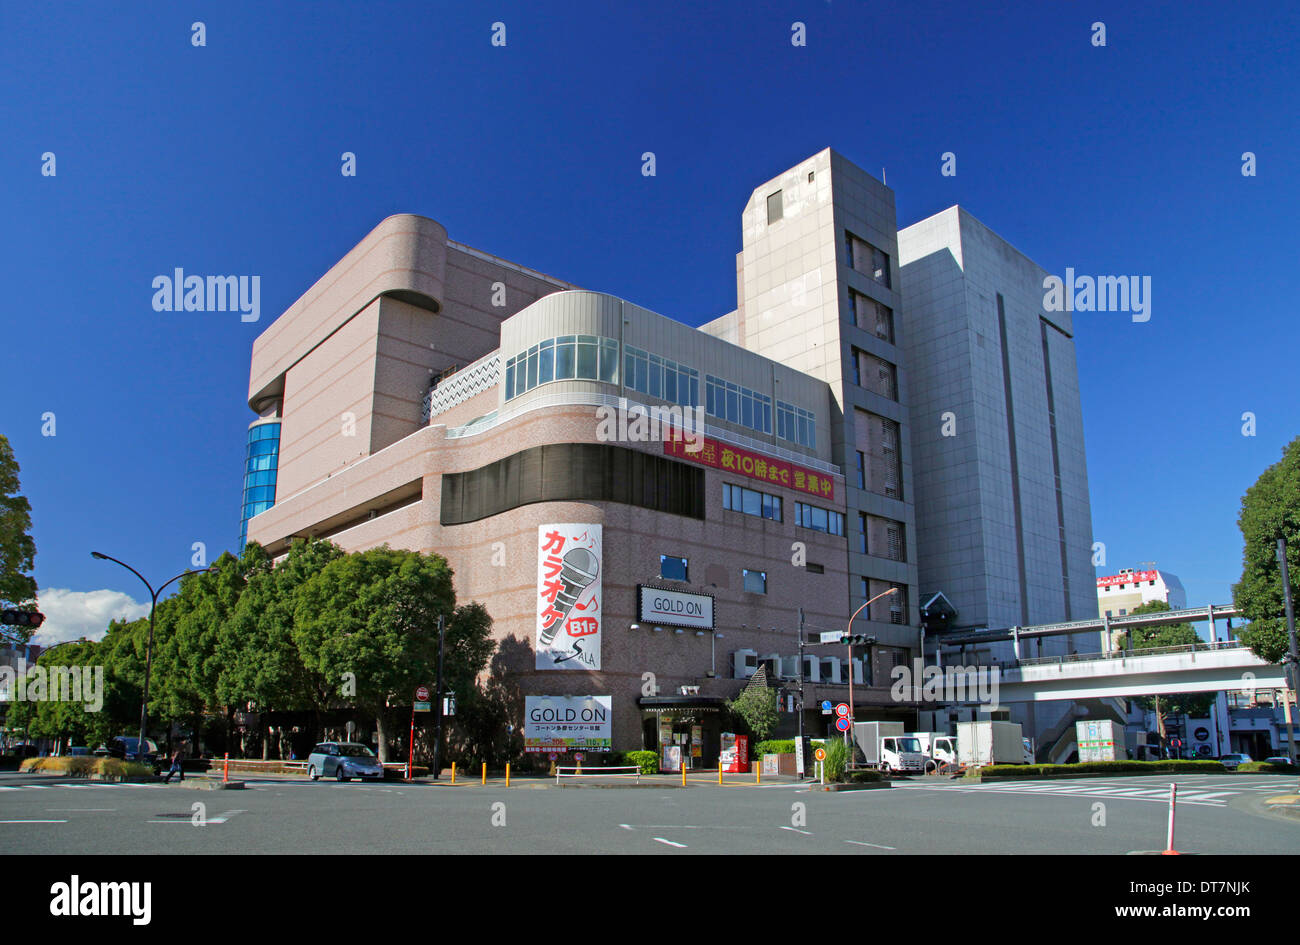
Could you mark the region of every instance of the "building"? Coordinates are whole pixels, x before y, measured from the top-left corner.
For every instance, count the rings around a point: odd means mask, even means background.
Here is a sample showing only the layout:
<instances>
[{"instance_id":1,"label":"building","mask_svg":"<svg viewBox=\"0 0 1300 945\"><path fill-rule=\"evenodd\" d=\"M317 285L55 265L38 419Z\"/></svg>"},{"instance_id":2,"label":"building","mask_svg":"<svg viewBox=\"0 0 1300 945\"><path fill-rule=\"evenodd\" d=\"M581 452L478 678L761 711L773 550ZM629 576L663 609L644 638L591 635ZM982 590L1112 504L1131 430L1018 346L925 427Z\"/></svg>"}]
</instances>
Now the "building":
<instances>
[{"instance_id":1,"label":"building","mask_svg":"<svg viewBox=\"0 0 1300 945\"><path fill-rule=\"evenodd\" d=\"M1116 617L1126 615L1137 607L1152 601L1160 601L1168 605L1171 610L1185 609L1187 605L1185 590L1177 576L1169 572L1160 570L1153 565L1140 569L1122 569L1116 574L1098 577L1096 581L1096 591L1099 616Z\"/></svg>"},{"instance_id":2,"label":"building","mask_svg":"<svg viewBox=\"0 0 1300 945\"><path fill-rule=\"evenodd\" d=\"M826 731L818 703L847 701L849 680L859 717L916 721L916 704L890 696L891 671L921 655L923 626L1044 622L1082 613L1091 541L1077 384L1068 316L1050 323L1041 308L1041 271L958 207L898 233L891 190L828 148L755 189L743 211L735 310L696 329L610 295L591 292L450 240L434 220L405 214L385 220L256 339L252 358L243 533L280 555L295 536L326 537L351 550L388 545L444 554L455 571L458 598L483 601L494 618L500 657L526 696L584 699L582 711L611 714L613 748L633 749L684 740L706 763L717 755L717 708L761 668L789 706L798 666L799 608L809 638L838 629L869 599L880 597L852 625L871 642L849 653L836 644L807 649L804 660L808 731ZM963 435L940 438L937 408L952 403ZM976 367L953 374L956 343ZM954 278L965 283L960 299L943 295ZM965 275L941 262L968 260ZM538 709L554 723L563 710Z\"/></svg>"},{"instance_id":3,"label":"building","mask_svg":"<svg viewBox=\"0 0 1300 945\"><path fill-rule=\"evenodd\" d=\"M898 237L903 293L904 354L912 381L910 411L915 489L917 568L930 651L939 652L945 631L1034 625L1082 619L1092 610L1091 519L1079 389L1070 312L1045 312L1043 301L1045 271L962 208L952 207L901 230ZM1043 743L1069 731L1070 703L1039 703L1013 707L1012 717ZM1098 640L1060 636L1037 640L1031 658L1101 650ZM1016 659L1009 644L993 644L946 655L968 665L1007 664Z\"/></svg>"}]
</instances>

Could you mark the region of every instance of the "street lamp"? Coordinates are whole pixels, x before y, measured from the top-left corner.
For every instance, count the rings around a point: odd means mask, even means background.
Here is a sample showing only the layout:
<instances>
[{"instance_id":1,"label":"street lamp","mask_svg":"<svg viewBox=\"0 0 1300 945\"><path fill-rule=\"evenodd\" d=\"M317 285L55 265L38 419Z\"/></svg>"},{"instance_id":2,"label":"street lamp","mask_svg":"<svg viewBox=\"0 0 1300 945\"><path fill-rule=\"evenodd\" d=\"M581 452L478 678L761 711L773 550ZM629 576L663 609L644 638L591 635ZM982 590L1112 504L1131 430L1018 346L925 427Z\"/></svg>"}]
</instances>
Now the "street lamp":
<instances>
[{"instance_id":1,"label":"street lamp","mask_svg":"<svg viewBox=\"0 0 1300 945\"><path fill-rule=\"evenodd\" d=\"M147 716L151 671L152 650L154 631L156 606L159 595L168 585L190 574L213 573L219 570L214 566L199 571L187 570L169 579L156 590L138 571L116 558L97 552L92 551L92 558L113 561L135 574L145 585L151 595L150 623L146 654L146 670L144 683L138 746L137 752L139 757L143 758L146 742Z\"/></svg>"},{"instance_id":2,"label":"street lamp","mask_svg":"<svg viewBox=\"0 0 1300 945\"><path fill-rule=\"evenodd\" d=\"M852 624L859 614L877 600L898 593L898 587L893 587L873 597L860 606L849 619L845 633L845 641L848 645L849 679L850 731L855 720L855 710L853 690L852 644Z\"/></svg>"}]
</instances>

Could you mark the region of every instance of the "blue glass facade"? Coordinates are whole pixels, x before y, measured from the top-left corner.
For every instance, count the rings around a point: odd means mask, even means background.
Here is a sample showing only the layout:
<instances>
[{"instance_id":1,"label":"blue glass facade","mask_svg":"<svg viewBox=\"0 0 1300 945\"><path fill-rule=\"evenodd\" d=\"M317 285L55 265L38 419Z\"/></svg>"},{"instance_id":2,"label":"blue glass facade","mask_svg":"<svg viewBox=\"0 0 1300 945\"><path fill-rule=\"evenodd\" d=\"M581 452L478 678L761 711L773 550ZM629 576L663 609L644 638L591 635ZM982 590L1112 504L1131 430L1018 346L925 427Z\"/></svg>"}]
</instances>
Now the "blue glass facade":
<instances>
[{"instance_id":1,"label":"blue glass facade","mask_svg":"<svg viewBox=\"0 0 1300 945\"><path fill-rule=\"evenodd\" d=\"M239 550L243 549L246 542L248 521L254 516L272 507L275 501L281 422L254 423L249 429L247 441L241 527L239 541Z\"/></svg>"}]
</instances>

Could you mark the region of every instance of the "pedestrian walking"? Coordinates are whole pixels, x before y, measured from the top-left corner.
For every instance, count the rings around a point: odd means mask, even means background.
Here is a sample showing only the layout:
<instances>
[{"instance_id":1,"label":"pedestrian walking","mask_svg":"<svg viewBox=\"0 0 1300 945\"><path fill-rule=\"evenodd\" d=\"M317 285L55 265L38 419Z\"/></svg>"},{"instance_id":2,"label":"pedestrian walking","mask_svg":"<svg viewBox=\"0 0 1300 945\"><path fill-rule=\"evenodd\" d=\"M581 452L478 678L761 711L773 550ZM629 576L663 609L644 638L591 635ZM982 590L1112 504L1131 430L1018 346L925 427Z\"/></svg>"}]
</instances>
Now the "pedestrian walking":
<instances>
[{"instance_id":1,"label":"pedestrian walking","mask_svg":"<svg viewBox=\"0 0 1300 945\"><path fill-rule=\"evenodd\" d=\"M179 781L183 782L184 778L183 767L184 753L183 748L178 747L173 753L171 757L171 766L167 774L164 779L164 783L169 783L173 774L179 774Z\"/></svg>"}]
</instances>

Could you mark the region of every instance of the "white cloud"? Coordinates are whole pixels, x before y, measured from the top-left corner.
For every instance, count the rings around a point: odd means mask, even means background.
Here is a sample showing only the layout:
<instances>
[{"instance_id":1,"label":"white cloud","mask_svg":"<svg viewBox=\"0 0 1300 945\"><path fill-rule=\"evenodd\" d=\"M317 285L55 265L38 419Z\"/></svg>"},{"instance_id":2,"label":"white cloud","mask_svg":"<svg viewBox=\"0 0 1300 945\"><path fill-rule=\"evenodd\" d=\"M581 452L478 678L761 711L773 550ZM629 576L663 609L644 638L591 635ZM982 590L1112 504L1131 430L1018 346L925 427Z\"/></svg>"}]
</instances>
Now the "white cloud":
<instances>
[{"instance_id":1,"label":"white cloud","mask_svg":"<svg viewBox=\"0 0 1300 945\"><path fill-rule=\"evenodd\" d=\"M106 589L83 592L57 588L40 589L38 596L38 608L47 618L31 642L45 646L83 637L98 641L104 636L112 619L134 620L149 615L149 602L139 603L125 593Z\"/></svg>"}]
</instances>

